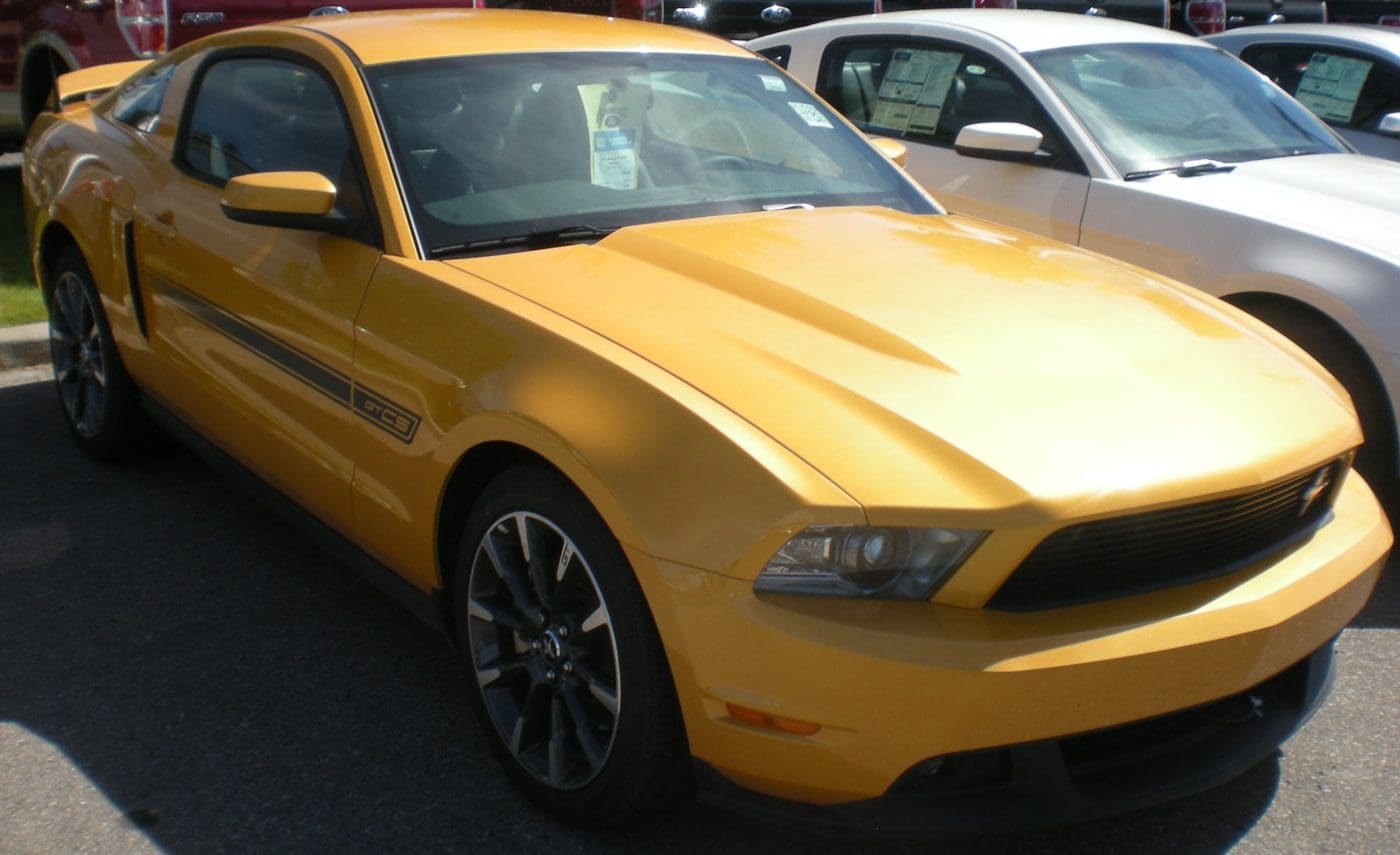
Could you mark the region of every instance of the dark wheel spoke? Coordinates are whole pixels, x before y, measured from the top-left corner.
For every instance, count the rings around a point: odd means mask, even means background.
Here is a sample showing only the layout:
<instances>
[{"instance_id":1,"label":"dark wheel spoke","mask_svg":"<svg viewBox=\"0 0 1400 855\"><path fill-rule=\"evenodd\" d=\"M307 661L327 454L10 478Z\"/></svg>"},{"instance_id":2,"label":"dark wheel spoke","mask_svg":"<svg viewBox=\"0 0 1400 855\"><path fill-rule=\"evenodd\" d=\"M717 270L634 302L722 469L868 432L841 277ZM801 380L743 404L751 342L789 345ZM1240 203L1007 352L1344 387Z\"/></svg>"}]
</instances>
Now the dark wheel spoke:
<instances>
[{"instance_id":1,"label":"dark wheel spoke","mask_svg":"<svg viewBox=\"0 0 1400 855\"><path fill-rule=\"evenodd\" d=\"M85 412L82 426L85 432L91 434L96 432L102 417L104 396L102 388L90 375L86 383L82 384L85 391Z\"/></svg>"},{"instance_id":2,"label":"dark wheel spoke","mask_svg":"<svg viewBox=\"0 0 1400 855\"><path fill-rule=\"evenodd\" d=\"M553 595L550 602L550 609L553 614L558 614L562 613L566 600L570 596L572 577L569 572L574 563L576 555L572 543L566 540L562 545L554 571Z\"/></svg>"},{"instance_id":3,"label":"dark wheel spoke","mask_svg":"<svg viewBox=\"0 0 1400 855\"><path fill-rule=\"evenodd\" d=\"M595 769L601 767L607 751L591 728L592 722L577 692L572 689L565 689L562 694L567 708L573 721L575 738L589 765Z\"/></svg>"},{"instance_id":4,"label":"dark wheel spoke","mask_svg":"<svg viewBox=\"0 0 1400 855\"><path fill-rule=\"evenodd\" d=\"M514 657L497 656L486 661L478 662L476 670L479 684L484 688L495 684L503 679L514 675L528 672L528 659L522 656Z\"/></svg>"},{"instance_id":5,"label":"dark wheel spoke","mask_svg":"<svg viewBox=\"0 0 1400 855\"><path fill-rule=\"evenodd\" d=\"M549 579L550 568L544 540L545 531L542 525L531 525L529 515L521 513L514 517L528 576L536 602L543 604L552 604L550 592L553 586Z\"/></svg>"},{"instance_id":6,"label":"dark wheel spoke","mask_svg":"<svg viewBox=\"0 0 1400 855\"><path fill-rule=\"evenodd\" d=\"M559 786L564 780L567 748L566 744L567 734L565 719L566 713L562 699L556 694L551 700L551 720L550 737L548 745L548 782L552 785Z\"/></svg>"},{"instance_id":7,"label":"dark wheel spoke","mask_svg":"<svg viewBox=\"0 0 1400 855\"><path fill-rule=\"evenodd\" d=\"M618 711L618 698L617 693L610 681L605 681L592 672L587 666L576 659L573 663L574 671L577 676L583 683L589 692L609 713L615 717Z\"/></svg>"},{"instance_id":8,"label":"dark wheel spoke","mask_svg":"<svg viewBox=\"0 0 1400 855\"><path fill-rule=\"evenodd\" d=\"M79 286L75 286L77 293L75 300L79 315L79 323L74 329L75 334L81 337L85 344L91 345L99 339L94 316L94 309L86 295Z\"/></svg>"},{"instance_id":9,"label":"dark wheel spoke","mask_svg":"<svg viewBox=\"0 0 1400 855\"><path fill-rule=\"evenodd\" d=\"M72 406L70 412L75 425L81 429L85 429L87 422L88 400L89 384L80 378L74 387L74 394Z\"/></svg>"},{"instance_id":10,"label":"dark wheel spoke","mask_svg":"<svg viewBox=\"0 0 1400 855\"><path fill-rule=\"evenodd\" d=\"M482 551L501 580L506 586L515 602L517 609L529 619L539 612L539 605L527 589L519 569L502 554L493 537L489 533L482 544Z\"/></svg>"},{"instance_id":11,"label":"dark wheel spoke","mask_svg":"<svg viewBox=\"0 0 1400 855\"><path fill-rule=\"evenodd\" d=\"M470 596L468 603L468 616L475 619L505 627L520 633L525 630L525 622L521 616L504 605L484 596Z\"/></svg>"},{"instance_id":12,"label":"dark wheel spoke","mask_svg":"<svg viewBox=\"0 0 1400 855\"><path fill-rule=\"evenodd\" d=\"M64 330L71 339L75 340L81 337L82 331L80 323L80 311L75 302L81 299L80 287L75 277L66 276L57 283L54 296L58 307Z\"/></svg>"}]
</instances>

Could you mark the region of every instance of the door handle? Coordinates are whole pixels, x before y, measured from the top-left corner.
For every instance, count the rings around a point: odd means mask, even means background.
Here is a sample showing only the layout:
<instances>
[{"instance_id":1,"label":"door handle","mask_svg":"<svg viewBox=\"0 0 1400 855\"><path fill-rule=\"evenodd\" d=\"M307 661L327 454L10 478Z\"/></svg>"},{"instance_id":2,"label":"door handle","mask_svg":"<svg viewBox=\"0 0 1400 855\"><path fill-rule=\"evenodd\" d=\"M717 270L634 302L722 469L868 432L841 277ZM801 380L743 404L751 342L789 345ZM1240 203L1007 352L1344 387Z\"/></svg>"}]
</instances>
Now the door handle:
<instances>
[{"instance_id":1,"label":"door handle","mask_svg":"<svg viewBox=\"0 0 1400 855\"><path fill-rule=\"evenodd\" d=\"M165 211L155 216L148 224L148 228L151 234L164 242L171 242L178 236L178 231L175 225L173 212Z\"/></svg>"}]
</instances>

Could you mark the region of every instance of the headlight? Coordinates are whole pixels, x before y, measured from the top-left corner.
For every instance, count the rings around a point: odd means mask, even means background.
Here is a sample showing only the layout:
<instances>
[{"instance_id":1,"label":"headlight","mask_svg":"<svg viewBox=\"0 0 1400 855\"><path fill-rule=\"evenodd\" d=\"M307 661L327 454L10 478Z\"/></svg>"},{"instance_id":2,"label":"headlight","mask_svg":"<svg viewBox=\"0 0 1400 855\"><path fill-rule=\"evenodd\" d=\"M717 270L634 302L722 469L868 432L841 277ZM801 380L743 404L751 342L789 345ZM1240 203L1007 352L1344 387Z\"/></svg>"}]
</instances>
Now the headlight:
<instances>
[{"instance_id":1,"label":"headlight","mask_svg":"<svg viewBox=\"0 0 1400 855\"><path fill-rule=\"evenodd\" d=\"M924 600L958 567L986 535L985 531L933 528L811 526L794 536L770 559L755 581L755 591L866 598Z\"/></svg>"}]
</instances>

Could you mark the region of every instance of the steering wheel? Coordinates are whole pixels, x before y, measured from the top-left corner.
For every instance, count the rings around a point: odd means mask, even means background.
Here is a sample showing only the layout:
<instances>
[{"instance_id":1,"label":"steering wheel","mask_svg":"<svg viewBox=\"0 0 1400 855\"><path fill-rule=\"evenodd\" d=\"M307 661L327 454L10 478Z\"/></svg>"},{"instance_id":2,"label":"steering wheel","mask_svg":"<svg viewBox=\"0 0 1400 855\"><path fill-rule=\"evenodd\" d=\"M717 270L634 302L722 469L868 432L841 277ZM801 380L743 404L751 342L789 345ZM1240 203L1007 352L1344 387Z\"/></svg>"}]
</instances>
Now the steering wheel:
<instances>
[{"instance_id":1,"label":"steering wheel","mask_svg":"<svg viewBox=\"0 0 1400 855\"><path fill-rule=\"evenodd\" d=\"M1208 113L1200 117L1189 124L1186 129L1187 133L1196 133L1208 126L1214 123L1218 123L1225 128L1225 113L1216 111Z\"/></svg>"},{"instance_id":2,"label":"steering wheel","mask_svg":"<svg viewBox=\"0 0 1400 855\"><path fill-rule=\"evenodd\" d=\"M696 159L696 169L702 171L736 172L747 171L753 167L748 160L733 154L718 153Z\"/></svg>"}]
</instances>

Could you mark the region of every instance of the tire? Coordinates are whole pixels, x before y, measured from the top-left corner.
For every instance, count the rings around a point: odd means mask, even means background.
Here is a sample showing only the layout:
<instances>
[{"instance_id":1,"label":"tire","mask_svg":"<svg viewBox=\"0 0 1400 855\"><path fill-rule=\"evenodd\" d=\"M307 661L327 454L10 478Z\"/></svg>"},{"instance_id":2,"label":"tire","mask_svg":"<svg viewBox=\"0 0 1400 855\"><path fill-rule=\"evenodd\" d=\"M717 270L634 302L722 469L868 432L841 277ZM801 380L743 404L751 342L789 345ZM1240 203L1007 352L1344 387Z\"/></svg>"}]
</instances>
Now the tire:
<instances>
[{"instance_id":1,"label":"tire","mask_svg":"<svg viewBox=\"0 0 1400 855\"><path fill-rule=\"evenodd\" d=\"M499 760L528 797L562 820L593 828L635 825L689 798L693 776L673 684L653 620L622 550L585 498L563 476L542 466L528 465L506 471L488 484L470 512L457 555L452 602L459 650L473 678L473 703Z\"/></svg>"},{"instance_id":2,"label":"tire","mask_svg":"<svg viewBox=\"0 0 1400 855\"><path fill-rule=\"evenodd\" d=\"M1356 408L1365 439L1354 465L1376 492L1392 503L1400 492L1400 478L1397 472L1396 430L1393 410L1374 367L1359 346L1339 327L1329 319L1272 302L1240 301L1240 307L1276 329L1312 356L1346 388Z\"/></svg>"},{"instance_id":3,"label":"tire","mask_svg":"<svg viewBox=\"0 0 1400 855\"><path fill-rule=\"evenodd\" d=\"M90 271L79 251L70 247L62 252L48 274L53 285L49 301L49 341L56 386L68 426L81 450L96 460L110 461L122 458L136 451L144 423L136 388L121 362Z\"/></svg>"}]
</instances>

